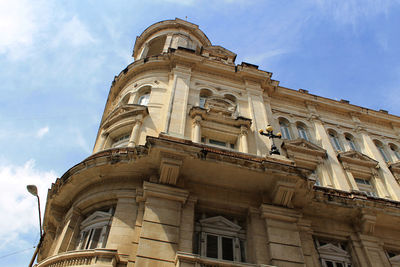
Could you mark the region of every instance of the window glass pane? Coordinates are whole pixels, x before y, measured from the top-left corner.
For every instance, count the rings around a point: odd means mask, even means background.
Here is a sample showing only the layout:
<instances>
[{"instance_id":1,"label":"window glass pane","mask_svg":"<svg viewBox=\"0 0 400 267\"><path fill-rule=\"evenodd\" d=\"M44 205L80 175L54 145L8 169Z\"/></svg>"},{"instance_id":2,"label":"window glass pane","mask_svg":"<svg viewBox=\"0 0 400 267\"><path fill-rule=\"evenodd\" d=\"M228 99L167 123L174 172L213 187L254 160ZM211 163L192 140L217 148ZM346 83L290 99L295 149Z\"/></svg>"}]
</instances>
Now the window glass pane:
<instances>
[{"instance_id":1,"label":"window glass pane","mask_svg":"<svg viewBox=\"0 0 400 267\"><path fill-rule=\"evenodd\" d=\"M147 105L149 101L149 98L150 94L146 94L142 95L139 99L138 104L141 105Z\"/></svg>"},{"instance_id":2,"label":"window glass pane","mask_svg":"<svg viewBox=\"0 0 400 267\"><path fill-rule=\"evenodd\" d=\"M206 98L204 97L200 97L200 101L199 106L203 108L205 107Z\"/></svg>"},{"instance_id":3,"label":"window glass pane","mask_svg":"<svg viewBox=\"0 0 400 267\"><path fill-rule=\"evenodd\" d=\"M88 233L89 233L88 231L84 231L81 235L81 239L79 244L77 245L79 246L78 249L84 249L85 247L85 245L87 241Z\"/></svg>"},{"instance_id":4,"label":"window glass pane","mask_svg":"<svg viewBox=\"0 0 400 267\"><path fill-rule=\"evenodd\" d=\"M223 146L221 147L226 147L226 143L221 141L210 139L209 138L209 143L214 145Z\"/></svg>"},{"instance_id":5,"label":"window glass pane","mask_svg":"<svg viewBox=\"0 0 400 267\"><path fill-rule=\"evenodd\" d=\"M212 258L218 258L218 237L213 235L207 235L207 245L206 256Z\"/></svg>"},{"instance_id":6,"label":"window glass pane","mask_svg":"<svg viewBox=\"0 0 400 267\"><path fill-rule=\"evenodd\" d=\"M343 267L343 264L341 263L336 263L336 266L339 267Z\"/></svg>"},{"instance_id":7,"label":"window glass pane","mask_svg":"<svg viewBox=\"0 0 400 267\"><path fill-rule=\"evenodd\" d=\"M329 261L326 261L326 266L329 267L334 267L334 266L333 262Z\"/></svg>"},{"instance_id":8,"label":"window glass pane","mask_svg":"<svg viewBox=\"0 0 400 267\"><path fill-rule=\"evenodd\" d=\"M352 138L348 136L345 137L351 149L352 150L357 151L355 144Z\"/></svg>"},{"instance_id":9,"label":"window glass pane","mask_svg":"<svg viewBox=\"0 0 400 267\"><path fill-rule=\"evenodd\" d=\"M222 259L227 260L233 261L233 240L232 238L222 237Z\"/></svg>"},{"instance_id":10,"label":"window glass pane","mask_svg":"<svg viewBox=\"0 0 400 267\"><path fill-rule=\"evenodd\" d=\"M337 137L337 136L332 133L329 134L331 141L331 142L335 150L340 151L341 149L342 151L341 146Z\"/></svg>"},{"instance_id":11,"label":"window glass pane","mask_svg":"<svg viewBox=\"0 0 400 267\"><path fill-rule=\"evenodd\" d=\"M97 247L99 240L102 228L96 228L98 229L94 229L94 233L92 235L90 247L90 249L93 249Z\"/></svg>"},{"instance_id":12,"label":"window glass pane","mask_svg":"<svg viewBox=\"0 0 400 267\"><path fill-rule=\"evenodd\" d=\"M377 143L377 147L380 152L382 156L386 162L389 161L387 156L382 146L378 144Z\"/></svg>"},{"instance_id":13,"label":"window glass pane","mask_svg":"<svg viewBox=\"0 0 400 267\"><path fill-rule=\"evenodd\" d=\"M300 126L298 126L298 128L299 136L304 139L308 141L308 138L307 133L304 127Z\"/></svg>"}]
</instances>

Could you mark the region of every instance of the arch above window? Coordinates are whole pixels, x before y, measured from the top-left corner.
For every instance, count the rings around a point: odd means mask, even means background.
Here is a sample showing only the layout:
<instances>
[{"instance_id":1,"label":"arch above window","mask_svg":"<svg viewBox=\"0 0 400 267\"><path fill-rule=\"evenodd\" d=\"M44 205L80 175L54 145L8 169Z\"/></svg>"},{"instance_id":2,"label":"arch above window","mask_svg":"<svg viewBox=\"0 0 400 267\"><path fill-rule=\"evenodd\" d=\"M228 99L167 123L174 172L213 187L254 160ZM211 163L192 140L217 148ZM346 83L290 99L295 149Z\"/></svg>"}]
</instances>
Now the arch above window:
<instances>
[{"instance_id":1,"label":"arch above window","mask_svg":"<svg viewBox=\"0 0 400 267\"><path fill-rule=\"evenodd\" d=\"M400 153L399 149L396 145L392 144L389 144L389 146L394 155L395 155L396 159L396 160L400 160Z\"/></svg>"}]
</instances>

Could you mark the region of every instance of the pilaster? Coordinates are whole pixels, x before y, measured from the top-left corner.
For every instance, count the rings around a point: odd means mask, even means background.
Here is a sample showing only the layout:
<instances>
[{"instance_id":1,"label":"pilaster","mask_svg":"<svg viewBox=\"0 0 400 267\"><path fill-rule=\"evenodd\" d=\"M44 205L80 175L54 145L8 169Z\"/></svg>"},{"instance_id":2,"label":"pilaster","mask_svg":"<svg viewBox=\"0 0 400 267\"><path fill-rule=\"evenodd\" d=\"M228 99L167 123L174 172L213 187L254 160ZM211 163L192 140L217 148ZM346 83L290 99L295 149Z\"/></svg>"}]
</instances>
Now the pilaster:
<instances>
[{"instance_id":1,"label":"pilaster","mask_svg":"<svg viewBox=\"0 0 400 267\"><path fill-rule=\"evenodd\" d=\"M182 217L182 206L187 200L189 193L185 190L163 185L146 182L143 183L143 197L139 200L144 201L144 213L142 227L139 240L135 266L175 266L175 258L177 250L179 246L180 236L180 229Z\"/></svg>"},{"instance_id":2,"label":"pilaster","mask_svg":"<svg viewBox=\"0 0 400 267\"><path fill-rule=\"evenodd\" d=\"M187 111L187 107L189 92L189 88L191 76L191 71L189 67L182 65L178 65L172 70L173 75L172 79L170 99L165 132L169 134L183 138L186 124Z\"/></svg>"},{"instance_id":3,"label":"pilaster","mask_svg":"<svg viewBox=\"0 0 400 267\"><path fill-rule=\"evenodd\" d=\"M262 218L265 219L266 230L268 243L268 248L272 265L281 266L286 266L295 267L306 266L299 232L297 224L301 214L291 209L280 207L264 204L262 204L260 208Z\"/></svg>"}]
</instances>

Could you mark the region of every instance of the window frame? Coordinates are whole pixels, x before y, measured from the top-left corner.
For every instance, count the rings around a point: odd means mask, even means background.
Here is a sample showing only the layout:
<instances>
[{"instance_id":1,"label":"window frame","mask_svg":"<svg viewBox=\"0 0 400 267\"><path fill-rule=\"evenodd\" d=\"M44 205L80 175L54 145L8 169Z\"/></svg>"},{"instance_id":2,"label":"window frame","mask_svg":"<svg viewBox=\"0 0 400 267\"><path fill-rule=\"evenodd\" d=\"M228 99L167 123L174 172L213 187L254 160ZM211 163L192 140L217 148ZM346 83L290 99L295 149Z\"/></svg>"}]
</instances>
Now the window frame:
<instances>
[{"instance_id":1,"label":"window frame","mask_svg":"<svg viewBox=\"0 0 400 267\"><path fill-rule=\"evenodd\" d=\"M357 147L355 140L354 142L354 137L348 134L345 134L345 139L350 147L351 150L355 151L359 151L358 146Z\"/></svg>"},{"instance_id":2,"label":"window frame","mask_svg":"<svg viewBox=\"0 0 400 267\"><path fill-rule=\"evenodd\" d=\"M113 139L113 143L111 144L111 148L118 148L127 146L129 142L130 136L130 135L128 132L127 134L123 134Z\"/></svg>"},{"instance_id":3,"label":"window frame","mask_svg":"<svg viewBox=\"0 0 400 267\"><path fill-rule=\"evenodd\" d=\"M390 160L386 151L383 145L383 143L377 140L375 140L374 143L384 160L386 162L390 162Z\"/></svg>"},{"instance_id":4,"label":"window frame","mask_svg":"<svg viewBox=\"0 0 400 267\"><path fill-rule=\"evenodd\" d=\"M338 135L335 131L331 130L332 131L328 131L329 138L333 147L335 150L336 151L343 151L343 149L339 139Z\"/></svg>"},{"instance_id":5,"label":"window frame","mask_svg":"<svg viewBox=\"0 0 400 267\"><path fill-rule=\"evenodd\" d=\"M359 190L360 191L365 193L369 196L376 197L378 197L375 187L371 181L371 179L367 179L358 177L354 177L354 179L356 183Z\"/></svg>"},{"instance_id":6,"label":"window frame","mask_svg":"<svg viewBox=\"0 0 400 267\"><path fill-rule=\"evenodd\" d=\"M330 241L316 238L314 239L315 243L316 249L319 255L322 267L339 267L341 267L337 265L340 264L344 267L351 267L353 266L350 254L347 250L347 245L345 242L337 241ZM331 262L333 265L329 266L327 262Z\"/></svg>"},{"instance_id":7,"label":"window frame","mask_svg":"<svg viewBox=\"0 0 400 267\"><path fill-rule=\"evenodd\" d=\"M280 129L282 136L283 139L291 140L292 138L290 130L290 123L287 119L281 118L280 117L279 122Z\"/></svg>"},{"instance_id":8,"label":"window frame","mask_svg":"<svg viewBox=\"0 0 400 267\"><path fill-rule=\"evenodd\" d=\"M389 146L391 150L396 158L396 161L400 161L400 154L399 150L397 146L393 144L390 144Z\"/></svg>"},{"instance_id":9,"label":"window frame","mask_svg":"<svg viewBox=\"0 0 400 267\"><path fill-rule=\"evenodd\" d=\"M99 248L104 248L107 242L109 232L114 211L114 207L109 207L111 208L107 208L107 211L102 210L98 210L92 213L85 219L81 222L80 229L79 237L76 244L76 250L85 250ZM97 240L94 239L96 232L99 233Z\"/></svg>"},{"instance_id":10,"label":"window frame","mask_svg":"<svg viewBox=\"0 0 400 267\"><path fill-rule=\"evenodd\" d=\"M146 93L141 94L138 99L137 104L140 105L144 106L148 106L150 97L150 92L146 92Z\"/></svg>"},{"instance_id":11,"label":"window frame","mask_svg":"<svg viewBox=\"0 0 400 267\"><path fill-rule=\"evenodd\" d=\"M307 128L307 127L301 124L297 124L296 127L300 138L302 138L307 141L311 141L309 139Z\"/></svg>"}]
</instances>

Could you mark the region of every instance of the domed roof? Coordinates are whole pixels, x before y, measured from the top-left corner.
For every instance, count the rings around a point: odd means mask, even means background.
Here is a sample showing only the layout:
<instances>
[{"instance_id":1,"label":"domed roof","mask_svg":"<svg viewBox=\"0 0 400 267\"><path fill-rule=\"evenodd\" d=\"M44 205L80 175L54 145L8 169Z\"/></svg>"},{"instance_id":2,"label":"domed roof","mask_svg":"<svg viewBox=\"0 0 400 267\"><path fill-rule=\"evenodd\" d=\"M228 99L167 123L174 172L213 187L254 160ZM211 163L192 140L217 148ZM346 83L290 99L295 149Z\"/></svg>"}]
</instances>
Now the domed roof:
<instances>
[{"instance_id":1,"label":"domed roof","mask_svg":"<svg viewBox=\"0 0 400 267\"><path fill-rule=\"evenodd\" d=\"M134 48L133 55L134 59L138 57L138 53L140 52L143 45L148 41L155 37L159 34L170 32L182 33L183 32L187 34L191 37L198 41L200 45L204 47L211 46L211 43L207 36L199 29L198 25L189 22L178 18L174 20L169 20L161 21L150 26L139 36L137 37Z\"/></svg>"}]
</instances>

